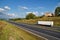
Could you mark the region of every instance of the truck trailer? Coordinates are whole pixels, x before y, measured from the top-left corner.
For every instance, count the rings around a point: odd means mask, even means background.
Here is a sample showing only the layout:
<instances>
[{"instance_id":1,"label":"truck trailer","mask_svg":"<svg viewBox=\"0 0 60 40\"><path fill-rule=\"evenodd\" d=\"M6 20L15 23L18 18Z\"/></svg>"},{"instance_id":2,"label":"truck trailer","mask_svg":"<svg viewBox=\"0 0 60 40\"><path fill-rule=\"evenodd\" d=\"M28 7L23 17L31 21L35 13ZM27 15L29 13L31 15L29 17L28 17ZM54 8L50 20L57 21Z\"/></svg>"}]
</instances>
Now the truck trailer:
<instances>
[{"instance_id":1,"label":"truck trailer","mask_svg":"<svg viewBox=\"0 0 60 40\"><path fill-rule=\"evenodd\" d=\"M40 25L47 26L51 26L52 28L53 24L53 21L38 21L39 26Z\"/></svg>"}]
</instances>

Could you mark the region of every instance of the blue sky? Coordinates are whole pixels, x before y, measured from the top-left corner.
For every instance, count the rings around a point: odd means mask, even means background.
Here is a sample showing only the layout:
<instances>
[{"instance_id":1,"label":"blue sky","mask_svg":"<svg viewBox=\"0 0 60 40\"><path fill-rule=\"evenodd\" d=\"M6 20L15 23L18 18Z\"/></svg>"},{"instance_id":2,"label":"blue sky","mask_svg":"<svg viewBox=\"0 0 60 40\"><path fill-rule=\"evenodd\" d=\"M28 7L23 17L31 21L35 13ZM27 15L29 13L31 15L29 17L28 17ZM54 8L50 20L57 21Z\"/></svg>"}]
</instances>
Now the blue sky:
<instances>
[{"instance_id":1,"label":"blue sky","mask_svg":"<svg viewBox=\"0 0 60 40\"><path fill-rule=\"evenodd\" d=\"M9 10L3 12L11 16L18 17L22 18L26 16L29 12L33 12L34 14L39 16L44 14L46 12L54 12L54 9L58 6L60 6L60 0L0 0L0 11L1 13L1 9L5 9L3 10L9 9Z\"/></svg>"}]
</instances>

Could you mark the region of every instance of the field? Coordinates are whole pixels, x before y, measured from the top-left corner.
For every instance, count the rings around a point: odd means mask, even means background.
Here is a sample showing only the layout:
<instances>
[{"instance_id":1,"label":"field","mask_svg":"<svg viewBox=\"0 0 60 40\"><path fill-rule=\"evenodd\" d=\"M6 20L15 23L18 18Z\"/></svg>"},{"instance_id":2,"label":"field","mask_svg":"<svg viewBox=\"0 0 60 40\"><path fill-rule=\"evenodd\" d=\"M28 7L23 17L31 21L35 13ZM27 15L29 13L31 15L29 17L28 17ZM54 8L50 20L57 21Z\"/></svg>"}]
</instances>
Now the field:
<instances>
[{"instance_id":1,"label":"field","mask_svg":"<svg viewBox=\"0 0 60 40\"><path fill-rule=\"evenodd\" d=\"M16 27L18 26L16 26L4 21L0 21L0 40L45 40L41 38L40 38L29 33L19 28Z\"/></svg>"},{"instance_id":2,"label":"field","mask_svg":"<svg viewBox=\"0 0 60 40\"><path fill-rule=\"evenodd\" d=\"M37 24L37 21L53 21L54 22L54 26L60 26L60 17L42 17L44 18L35 19L25 20L27 19L23 20L17 20L16 22L24 23L31 24Z\"/></svg>"},{"instance_id":3,"label":"field","mask_svg":"<svg viewBox=\"0 0 60 40\"><path fill-rule=\"evenodd\" d=\"M60 32L60 17L45 17L37 19L33 19L25 20L27 19L23 20L20 20L14 21L20 23L24 23L34 25L36 26L34 27L36 27L44 29L49 30ZM37 24L37 21L53 21L54 23L54 27L50 27L40 26L39 25L37 26L34 24Z\"/></svg>"}]
</instances>

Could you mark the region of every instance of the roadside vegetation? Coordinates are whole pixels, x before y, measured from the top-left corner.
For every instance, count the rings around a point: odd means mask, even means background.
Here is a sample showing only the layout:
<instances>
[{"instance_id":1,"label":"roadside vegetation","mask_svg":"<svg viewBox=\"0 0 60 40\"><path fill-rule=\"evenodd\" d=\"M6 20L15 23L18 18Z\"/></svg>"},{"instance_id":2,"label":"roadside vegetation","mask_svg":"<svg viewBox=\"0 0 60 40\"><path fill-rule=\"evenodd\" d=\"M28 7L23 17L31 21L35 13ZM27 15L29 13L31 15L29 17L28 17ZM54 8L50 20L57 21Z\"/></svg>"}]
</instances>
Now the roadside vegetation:
<instances>
[{"instance_id":1,"label":"roadside vegetation","mask_svg":"<svg viewBox=\"0 0 60 40\"><path fill-rule=\"evenodd\" d=\"M37 21L53 21L54 22L54 26L60 26L60 17L44 17L42 18L37 19L33 19L25 20L27 19L23 20L16 20L15 22L23 23L32 24L37 24Z\"/></svg>"},{"instance_id":2,"label":"roadside vegetation","mask_svg":"<svg viewBox=\"0 0 60 40\"><path fill-rule=\"evenodd\" d=\"M49 17L48 15L47 17L43 15L41 16L37 16L32 13L29 13L25 16L27 17L23 19L19 18L21 19L10 19L16 22L24 23L31 24L37 24L37 21L53 21L54 22L54 26L60 26L60 7L58 7L55 9L55 13L53 14L54 15Z\"/></svg>"},{"instance_id":3,"label":"roadside vegetation","mask_svg":"<svg viewBox=\"0 0 60 40\"><path fill-rule=\"evenodd\" d=\"M29 33L24 31L24 30L21 29L16 26L4 21L0 21L0 40L45 40L41 38L40 38Z\"/></svg>"},{"instance_id":4,"label":"roadside vegetation","mask_svg":"<svg viewBox=\"0 0 60 40\"><path fill-rule=\"evenodd\" d=\"M55 31L60 32L60 7L57 7L55 10L54 14L51 14L54 16L47 16L43 15L41 16L37 16L32 13L33 14L29 13L27 14L25 19L17 20L14 21L20 23L33 24L37 24L38 21L53 21L54 23L53 27L46 27L42 26L44 27L38 26L38 28L46 29L47 30L51 30ZM35 16L30 16L33 15ZM28 16L28 17L27 18L27 16ZM14 19L13 18L13 20L14 20Z\"/></svg>"},{"instance_id":5,"label":"roadside vegetation","mask_svg":"<svg viewBox=\"0 0 60 40\"><path fill-rule=\"evenodd\" d=\"M58 32L60 32L60 17L42 17L44 18L32 19L26 20L28 19L22 20L16 20L15 22L19 23L23 23L33 25L35 25L35 27L41 28L46 30L50 30ZM37 22L38 21L53 21L54 22L54 26L53 27L49 27L39 26L40 25L36 26Z\"/></svg>"}]
</instances>

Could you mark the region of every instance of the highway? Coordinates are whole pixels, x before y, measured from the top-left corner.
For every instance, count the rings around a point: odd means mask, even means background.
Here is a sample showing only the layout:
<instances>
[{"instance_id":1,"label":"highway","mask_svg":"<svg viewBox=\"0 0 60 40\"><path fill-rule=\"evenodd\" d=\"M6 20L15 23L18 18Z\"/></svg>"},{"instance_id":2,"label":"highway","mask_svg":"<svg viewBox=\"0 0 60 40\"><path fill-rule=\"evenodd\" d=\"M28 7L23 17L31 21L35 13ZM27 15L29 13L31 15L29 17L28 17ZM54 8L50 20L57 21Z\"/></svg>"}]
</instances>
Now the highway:
<instances>
[{"instance_id":1,"label":"highway","mask_svg":"<svg viewBox=\"0 0 60 40\"><path fill-rule=\"evenodd\" d=\"M48 39L49 40L60 40L60 32L53 31L49 30L47 30L40 28L34 27L34 25L30 25L21 23L17 23L12 21L6 21L12 24L16 25L21 28L29 31L30 32L31 32L39 36L41 36Z\"/></svg>"}]
</instances>

